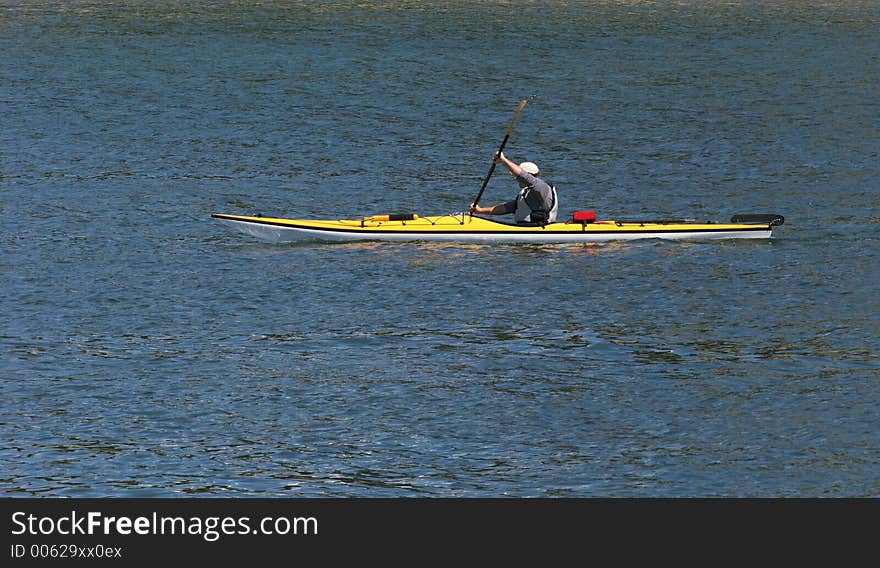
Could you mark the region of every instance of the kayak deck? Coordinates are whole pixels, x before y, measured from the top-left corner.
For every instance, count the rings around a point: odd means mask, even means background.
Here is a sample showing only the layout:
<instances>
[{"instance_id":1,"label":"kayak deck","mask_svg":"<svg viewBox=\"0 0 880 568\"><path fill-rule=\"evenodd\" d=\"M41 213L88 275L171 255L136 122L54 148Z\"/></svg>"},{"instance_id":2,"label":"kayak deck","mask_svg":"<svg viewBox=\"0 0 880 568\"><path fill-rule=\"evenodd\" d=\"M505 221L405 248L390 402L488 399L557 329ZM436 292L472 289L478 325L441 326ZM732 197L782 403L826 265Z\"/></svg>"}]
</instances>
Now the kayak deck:
<instances>
[{"instance_id":1,"label":"kayak deck","mask_svg":"<svg viewBox=\"0 0 880 568\"><path fill-rule=\"evenodd\" d=\"M571 243L654 238L684 240L743 238L771 238L773 226L782 224L783 218L777 215L738 215L733 217L730 223L698 223L687 220L567 221L538 226L518 225L466 214L434 216L403 215L377 216L346 220L313 220L237 215L214 213L212 217L237 230L262 240L273 242L284 242L304 239L321 240L450 241L461 242L554 243Z\"/></svg>"}]
</instances>

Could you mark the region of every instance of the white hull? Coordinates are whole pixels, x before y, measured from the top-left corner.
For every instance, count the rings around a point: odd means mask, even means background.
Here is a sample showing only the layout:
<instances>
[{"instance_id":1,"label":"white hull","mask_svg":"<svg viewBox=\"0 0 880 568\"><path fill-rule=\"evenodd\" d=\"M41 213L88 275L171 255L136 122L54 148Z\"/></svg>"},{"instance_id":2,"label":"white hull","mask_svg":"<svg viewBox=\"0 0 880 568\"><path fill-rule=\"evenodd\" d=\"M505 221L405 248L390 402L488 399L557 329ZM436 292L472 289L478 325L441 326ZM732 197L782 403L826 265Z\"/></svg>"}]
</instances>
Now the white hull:
<instances>
[{"instance_id":1,"label":"white hull","mask_svg":"<svg viewBox=\"0 0 880 568\"><path fill-rule=\"evenodd\" d=\"M391 241L395 242L420 241L476 243L582 243L645 239L690 240L743 239L765 239L771 237L772 231L768 228L756 228L752 230L720 230L656 231L625 231L619 230L557 233L549 232L510 233L490 232L464 232L434 233L422 231L406 232L401 231L387 232L338 231L284 226L226 219L218 219L224 224L239 231L264 241L280 243L301 240L358 241Z\"/></svg>"}]
</instances>

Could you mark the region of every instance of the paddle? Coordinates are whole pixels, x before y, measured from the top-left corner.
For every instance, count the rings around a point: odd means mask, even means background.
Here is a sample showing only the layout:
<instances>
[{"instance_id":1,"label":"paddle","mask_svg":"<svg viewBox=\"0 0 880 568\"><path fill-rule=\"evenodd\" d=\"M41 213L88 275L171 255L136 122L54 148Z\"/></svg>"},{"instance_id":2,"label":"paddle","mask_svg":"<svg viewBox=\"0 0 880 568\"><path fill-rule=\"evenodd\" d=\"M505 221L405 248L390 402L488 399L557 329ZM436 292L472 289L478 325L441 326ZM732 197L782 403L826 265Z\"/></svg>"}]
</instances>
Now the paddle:
<instances>
[{"instance_id":1,"label":"paddle","mask_svg":"<svg viewBox=\"0 0 880 568\"><path fill-rule=\"evenodd\" d=\"M502 152L512 132L516 119L526 104L527 100L523 99L520 103L518 108L511 121L506 134L500 146L498 153ZM474 205L477 205L482 196L493 173L496 167L496 163L493 161L488 173L478 194L473 202Z\"/></svg>"}]
</instances>

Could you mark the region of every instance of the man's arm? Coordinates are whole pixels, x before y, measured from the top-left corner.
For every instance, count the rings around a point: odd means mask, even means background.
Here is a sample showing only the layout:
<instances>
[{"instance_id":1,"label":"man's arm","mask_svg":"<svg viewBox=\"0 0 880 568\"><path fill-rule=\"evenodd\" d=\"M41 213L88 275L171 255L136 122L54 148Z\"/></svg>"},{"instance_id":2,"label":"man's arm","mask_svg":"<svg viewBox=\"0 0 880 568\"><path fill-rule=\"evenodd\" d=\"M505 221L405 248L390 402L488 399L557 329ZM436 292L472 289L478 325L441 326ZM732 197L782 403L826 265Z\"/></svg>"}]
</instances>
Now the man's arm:
<instances>
[{"instance_id":1,"label":"man's arm","mask_svg":"<svg viewBox=\"0 0 880 568\"><path fill-rule=\"evenodd\" d=\"M504 165L511 173L515 177L521 175L523 170L518 165L507 158L502 152L497 152L493 158L493 162L497 164L500 163Z\"/></svg>"},{"instance_id":2,"label":"man's arm","mask_svg":"<svg viewBox=\"0 0 880 568\"><path fill-rule=\"evenodd\" d=\"M469 209L471 213L487 214L492 215L500 215L512 213L515 208L515 201L513 209L511 206L511 201L506 203L503 203L492 206L479 206L472 204Z\"/></svg>"}]
</instances>

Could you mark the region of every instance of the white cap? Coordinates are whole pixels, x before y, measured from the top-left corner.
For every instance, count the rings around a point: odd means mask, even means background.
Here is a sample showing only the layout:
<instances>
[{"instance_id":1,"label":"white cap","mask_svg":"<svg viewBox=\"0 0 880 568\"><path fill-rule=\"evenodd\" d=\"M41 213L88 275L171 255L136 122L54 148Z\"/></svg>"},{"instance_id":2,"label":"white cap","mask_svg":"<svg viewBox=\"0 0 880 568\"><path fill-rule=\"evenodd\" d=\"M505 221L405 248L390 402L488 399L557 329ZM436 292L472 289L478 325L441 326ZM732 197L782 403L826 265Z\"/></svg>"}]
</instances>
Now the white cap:
<instances>
[{"instance_id":1,"label":"white cap","mask_svg":"<svg viewBox=\"0 0 880 568\"><path fill-rule=\"evenodd\" d=\"M532 175L538 175L539 171L538 167L535 163L531 162L524 162L518 165L522 170Z\"/></svg>"}]
</instances>

